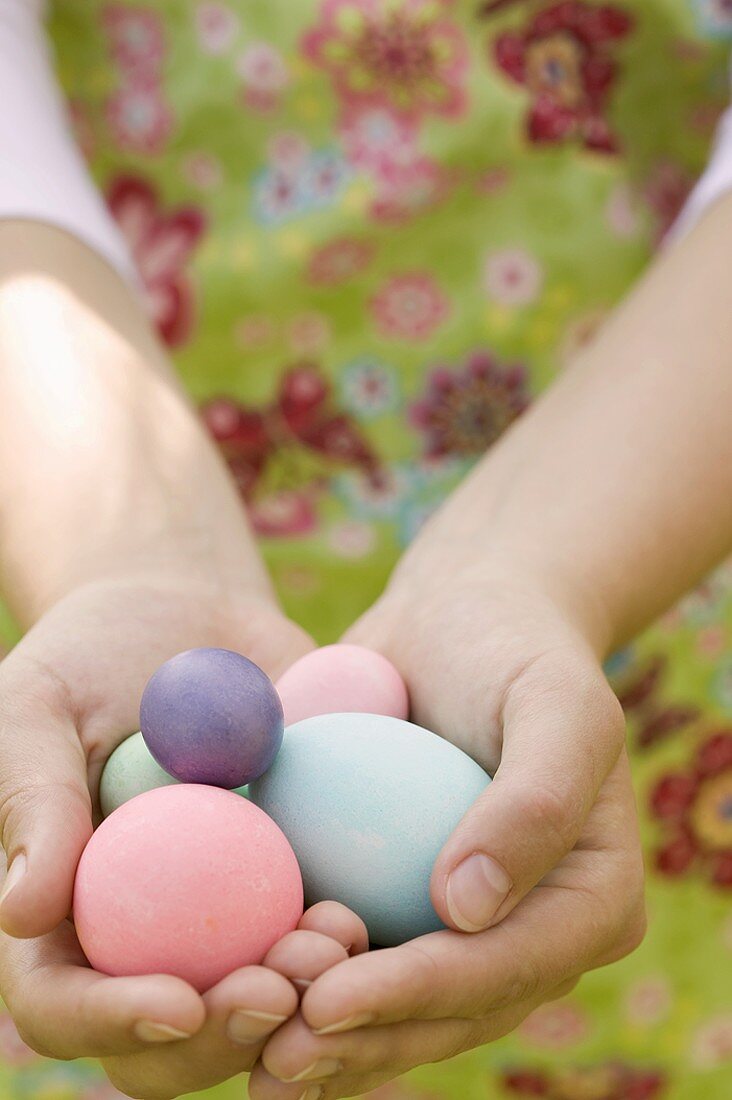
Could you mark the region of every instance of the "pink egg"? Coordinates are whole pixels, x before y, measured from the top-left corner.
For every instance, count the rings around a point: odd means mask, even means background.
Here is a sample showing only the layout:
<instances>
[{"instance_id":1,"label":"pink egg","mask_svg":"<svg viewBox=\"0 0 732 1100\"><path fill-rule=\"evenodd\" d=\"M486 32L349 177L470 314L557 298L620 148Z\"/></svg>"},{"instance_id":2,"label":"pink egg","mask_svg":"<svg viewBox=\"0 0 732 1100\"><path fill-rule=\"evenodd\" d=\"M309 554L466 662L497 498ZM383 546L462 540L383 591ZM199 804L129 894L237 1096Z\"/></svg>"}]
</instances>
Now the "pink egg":
<instances>
[{"instance_id":1,"label":"pink egg","mask_svg":"<svg viewBox=\"0 0 732 1100\"><path fill-rule=\"evenodd\" d=\"M147 791L122 805L99 826L82 854L76 876L73 911L77 935L90 964L99 971L116 976L162 973L180 976L202 993L238 967L260 963L271 946L296 926L303 911L303 886L295 855L281 830L260 808L238 794L209 786L181 784Z\"/></svg>"},{"instance_id":2,"label":"pink egg","mask_svg":"<svg viewBox=\"0 0 732 1100\"><path fill-rule=\"evenodd\" d=\"M406 719L409 711L408 693L404 682L395 667L381 654L360 646L347 644L335 644L315 650L301 658L285 672L276 685L283 704L286 726L313 716L333 713L360 712L377 714Z\"/></svg>"}]
</instances>

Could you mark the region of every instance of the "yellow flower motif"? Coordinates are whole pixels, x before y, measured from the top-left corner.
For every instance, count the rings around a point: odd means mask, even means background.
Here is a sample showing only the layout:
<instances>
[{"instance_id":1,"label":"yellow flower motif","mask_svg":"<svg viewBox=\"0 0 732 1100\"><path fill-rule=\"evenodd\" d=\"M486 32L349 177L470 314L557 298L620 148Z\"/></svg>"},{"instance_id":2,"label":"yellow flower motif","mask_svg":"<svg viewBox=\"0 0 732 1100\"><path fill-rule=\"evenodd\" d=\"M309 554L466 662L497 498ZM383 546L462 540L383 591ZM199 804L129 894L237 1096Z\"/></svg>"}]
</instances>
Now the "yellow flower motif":
<instances>
[{"instance_id":1,"label":"yellow flower motif","mask_svg":"<svg viewBox=\"0 0 732 1100\"><path fill-rule=\"evenodd\" d=\"M695 832L705 846L713 850L724 850L732 848L732 771L728 771L706 780L701 786L695 803L692 808L690 816Z\"/></svg>"}]
</instances>

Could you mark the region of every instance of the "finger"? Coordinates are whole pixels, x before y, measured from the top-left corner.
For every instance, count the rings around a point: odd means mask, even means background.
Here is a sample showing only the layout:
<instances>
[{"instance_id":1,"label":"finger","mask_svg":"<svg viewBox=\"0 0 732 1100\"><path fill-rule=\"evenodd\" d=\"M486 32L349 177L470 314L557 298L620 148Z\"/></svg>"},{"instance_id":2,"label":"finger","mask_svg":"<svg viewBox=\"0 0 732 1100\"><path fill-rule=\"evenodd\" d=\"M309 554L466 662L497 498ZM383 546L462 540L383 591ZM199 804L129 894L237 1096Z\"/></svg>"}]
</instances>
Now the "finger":
<instances>
[{"instance_id":1,"label":"finger","mask_svg":"<svg viewBox=\"0 0 732 1100\"><path fill-rule=\"evenodd\" d=\"M627 781L627 763L622 759L608 782L609 792L599 800L588 833L588 850L577 850L498 925L470 936L451 931L433 933L401 946L348 959L322 975L305 994L300 1010L311 1029L326 1033L401 1020L484 1015L510 1003L539 996L580 973L628 953L642 937L642 880L637 859L632 797ZM611 788L621 786L622 795Z\"/></svg>"},{"instance_id":2,"label":"finger","mask_svg":"<svg viewBox=\"0 0 732 1100\"><path fill-rule=\"evenodd\" d=\"M277 1032L267 1045L250 1079L250 1095L256 1100L319 1100L361 1094L419 1065L445 1060L476 1046L491 1042L514 1030L541 1002L535 999L497 1012L484 1019L472 1020L411 1021L323 1037L314 1036L298 1015ZM565 996L577 982L569 982L555 990L547 1000Z\"/></svg>"},{"instance_id":3,"label":"finger","mask_svg":"<svg viewBox=\"0 0 732 1100\"><path fill-rule=\"evenodd\" d=\"M475 1020L445 1019L430 1021L408 1021L323 1037L315 1037L299 1015L276 1033L264 1048L260 1065L254 1072L258 1076L252 1095L265 1100L300 1100L303 1088L316 1083L329 1090L342 1087L345 1080L382 1071L387 1067L389 1077L399 1075L421 1064L449 1059L475 1046L494 1041L516 1028L539 1003L534 999ZM346 1095L335 1091L332 1095Z\"/></svg>"},{"instance_id":4,"label":"finger","mask_svg":"<svg viewBox=\"0 0 732 1100\"><path fill-rule=\"evenodd\" d=\"M4 936L0 956L0 977L4 998L22 1036L33 1049L47 1056L66 1059L136 1052L169 1043L175 1045L201 1028L205 1017L204 1005L198 994L182 980L166 975L114 978L99 974L87 966L71 925L67 921L54 932L37 940L15 940Z\"/></svg>"},{"instance_id":5,"label":"finger","mask_svg":"<svg viewBox=\"0 0 732 1100\"><path fill-rule=\"evenodd\" d=\"M297 1010L298 998L296 991L287 979L261 966L249 966L232 973L205 994L206 1022L194 1037L169 1049L150 1050L130 1056L105 1059L104 1068L115 1086L127 1095L144 1096L146 1100L161 1100L209 1088L231 1077L251 1069L259 1057L267 1037Z\"/></svg>"},{"instance_id":6,"label":"finger","mask_svg":"<svg viewBox=\"0 0 732 1100\"><path fill-rule=\"evenodd\" d=\"M286 935L271 948L264 960L264 966L287 978L300 992L304 992L312 982L327 970L348 958L348 953L345 947L330 937L317 932L306 930L296 930Z\"/></svg>"},{"instance_id":7,"label":"finger","mask_svg":"<svg viewBox=\"0 0 732 1100\"><path fill-rule=\"evenodd\" d=\"M298 925L299 929L318 932L335 940L345 948L349 955L355 955L367 951L369 947L368 931L362 919L344 905L333 901L325 901L316 904L305 912Z\"/></svg>"},{"instance_id":8,"label":"finger","mask_svg":"<svg viewBox=\"0 0 732 1100\"><path fill-rule=\"evenodd\" d=\"M36 670L36 683L13 675L13 654L3 662L0 678L0 840L7 857L8 871L0 904L0 928L14 936L36 937L50 931L70 913L75 867L92 831L91 802L87 784L86 763L71 716L66 713L56 687L40 689L41 674ZM38 697L39 691L51 692L48 698Z\"/></svg>"},{"instance_id":9,"label":"finger","mask_svg":"<svg viewBox=\"0 0 732 1100\"><path fill-rule=\"evenodd\" d=\"M339 1035L318 1037L313 1035L299 1014L273 1036L264 1048L261 1060L264 1067L271 1076L286 1083L322 1081L334 1076L370 1072L386 1063L398 1073L421 1062L439 1060L453 1055L497 1036L503 1023L486 1020L467 1020L408 1021L380 1027L364 1028ZM510 1022L518 1023L531 1009L522 1007L523 1017L515 1008Z\"/></svg>"},{"instance_id":10,"label":"finger","mask_svg":"<svg viewBox=\"0 0 732 1100\"><path fill-rule=\"evenodd\" d=\"M624 722L621 710L600 669L591 658L578 657L558 660L554 655L531 666L507 693L502 709L503 739L501 762L494 780L463 818L437 858L431 880L431 897L436 911L447 925L466 932L477 932L499 922L535 884L573 848L602 783L617 760L623 743Z\"/></svg>"}]
</instances>

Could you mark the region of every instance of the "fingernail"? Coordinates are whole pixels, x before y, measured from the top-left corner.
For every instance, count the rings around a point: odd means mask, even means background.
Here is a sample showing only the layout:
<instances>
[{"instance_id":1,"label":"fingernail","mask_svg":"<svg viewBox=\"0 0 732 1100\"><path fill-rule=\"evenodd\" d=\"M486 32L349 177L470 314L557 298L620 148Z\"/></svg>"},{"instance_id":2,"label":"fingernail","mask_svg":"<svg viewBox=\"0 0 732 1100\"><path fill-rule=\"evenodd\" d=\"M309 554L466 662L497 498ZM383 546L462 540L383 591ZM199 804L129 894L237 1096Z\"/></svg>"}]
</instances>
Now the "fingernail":
<instances>
[{"instance_id":1,"label":"fingernail","mask_svg":"<svg viewBox=\"0 0 732 1100\"><path fill-rule=\"evenodd\" d=\"M232 1042L242 1045L248 1045L260 1040L274 1031L278 1027L287 1020L287 1016L283 1015L249 1010L235 1010L229 1017L227 1024L227 1034Z\"/></svg>"},{"instance_id":2,"label":"fingernail","mask_svg":"<svg viewBox=\"0 0 732 1100\"><path fill-rule=\"evenodd\" d=\"M465 932L476 932L486 928L511 889L511 880L500 865L484 853L474 853L461 862L451 873L447 881L446 902L449 915L456 926Z\"/></svg>"},{"instance_id":3,"label":"fingernail","mask_svg":"<svg viewBox=\"0 0 732 1100\"><path fill-rule=\"evenodd\" d=\"M312 1030L314 1035L324 1035L353 1030L370 1024L375 1018L373 1013L360 1013L351 1016L321 1028Z\"/></svg>"},{"instance_id":4,"label":"fingernail","mask_svg":"<svg viewBox=\"0 0 732 1100\"><path fill-rule=\"evenodd\" d=\"M317 1061L308 1066L298 1074L288 1078L279 1078L285 1083L292 1083L306 1080L323 1078L332 1076L342 1070L343 1066L341 1062L330 1058L326 1058Z\"/></svg>"},{"instance_id":5,"label":"fingernail","mask_svg":"<svg viewBox=\"0 0 732 1100\"><path fill-rule=\"evenodd\" d=\"M27 860L24 853L18 853L13 860L7 872L5 881L0 898L0 906L24 875L27 867Z\"/></svg>"},{"instance_id":6,"label":"fingernail","mask_svg":"<svg viewBox=\"0 0 732 1100\"><path fill-rule=\"evenodd\" d=\"M134 1032L137 1038L144 1042L157 1043L165 1043L190 1038L190 1033L184 1031L163 1023L147 1020L139 1020L134 1027Z\"/></svg>"},{"instance_id":7,"label":"fingernail","mask_svg":"<svg viewBox=\"0 0 732 1100\"><path fill-rule=\"evenodd\" d=\"M319 1086L311 1086L302 1093L298 1100L321 1100L324 1095L324 1089Z\"/></svg>"},{"instance_id":8,"label":"fingernail","mask_svg":"<svg viewBox=\"0 0 732 1100\"><path fill-rule=\"evenodd\" d=\"M296 986L299 990L303 992L307 990L312 984L312 980L301 978L291 978L290 980L292 984Z\"/></svg>"}]
</instances>

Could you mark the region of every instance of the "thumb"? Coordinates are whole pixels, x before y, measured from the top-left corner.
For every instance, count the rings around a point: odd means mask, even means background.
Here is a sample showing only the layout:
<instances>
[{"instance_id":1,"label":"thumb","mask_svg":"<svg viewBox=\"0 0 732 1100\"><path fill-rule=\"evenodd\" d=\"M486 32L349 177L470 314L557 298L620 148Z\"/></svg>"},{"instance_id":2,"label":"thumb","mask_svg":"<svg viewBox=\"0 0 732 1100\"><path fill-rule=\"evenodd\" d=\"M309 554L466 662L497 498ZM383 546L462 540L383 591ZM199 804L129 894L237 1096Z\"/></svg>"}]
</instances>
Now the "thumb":
<instances>
[{"instance_id":1,"label":"thumb","mask_svg":"<svg viewBox=\"0 0 732 1100\"><path fill-rule=\"evenodd\" d=\"M443 921L455 929L474 933L495 924L574 847L601 785L618 758L625 737L623 712L599 667L582 659L573 667L565 660L560 669L546 660L536 661L507 689L502 710L503 739L501 761L493 781L465 815L437 857L431 881L432 903Z\"/></svg>"},{"instance_id":2,"label":"thumb","mask_svg":"<svg viewBox=\"0 0 732 1100\"><path fill-rule=\"evenodd\" d=\"M12 936L37 937L54 929L70 913L77 862L92 832L91 803L87 782L86 761L72 716L36 700L40 692L38 683L32 695L10 673L2 676L0 716L0 839L7 858L7 871L0 901L0 928Z\"/></svg>"}]
</instances>

